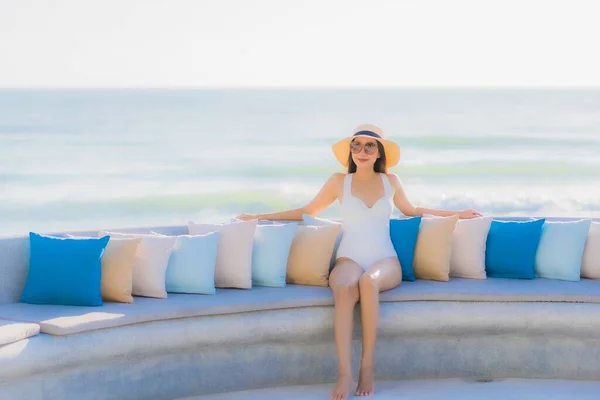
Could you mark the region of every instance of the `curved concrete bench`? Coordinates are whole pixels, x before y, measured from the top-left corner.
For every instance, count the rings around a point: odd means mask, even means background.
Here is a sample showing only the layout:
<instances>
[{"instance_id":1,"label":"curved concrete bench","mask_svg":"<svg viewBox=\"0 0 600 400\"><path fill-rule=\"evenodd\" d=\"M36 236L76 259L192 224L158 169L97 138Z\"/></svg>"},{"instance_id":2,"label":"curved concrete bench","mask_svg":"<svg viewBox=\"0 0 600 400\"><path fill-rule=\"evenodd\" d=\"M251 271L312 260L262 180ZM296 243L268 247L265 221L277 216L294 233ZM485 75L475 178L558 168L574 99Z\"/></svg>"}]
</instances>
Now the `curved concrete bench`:
<instances>
[{"instance_id":1,"label":"curved concrete bench","mask_svg":"<svg viewBox=\"0 0 600 400\"><path fill-rule=\"evenodd\" d=\"M285 288L255 287L251 290L218 290L215 296L170 294L167 299L135 298L134 304L105 303L102 307L43 306L17 303L27 272L28 242L26 238L0 239L0 315L0 350L0 399L173 399L206 394L277 386L308 385L334 382L337 377L337 362L333 337L333 299L329 288L290 285ZM376 351L376 378L380 380L450 378L531 378L599 380L600 373L600 281L569 282L553 280L453 279L448 282L419 281L403 283L400 287L382 294L379 336ZM357 309L355 321L354 368L358 366L360 351L360 315ZM183 234L185 227L150 228L165 234Z\"/></svg>"},{"instance_id":2,"label":"curved concrete bench","mask_svg":"<svg viewBox=\"0 0 600 400\"><path fill-rule=\"evenodd\" d=\"M133 305L111 303L101 308L43 306L24 304L0 305L0 318L26 320L41 325L41 334L0 347L0 398L100 399L111 398L170 399L194 395L285 385L315 384L335 381L337 364L333 339L333 310L330 289L291 285L285 289L221 290L214 296L172 295L166 300L137 298ZM406 282L399 288L382 295L380 331L376 354L376 377L383 380L458 377L593 379L600 377L600 306L600 282L521 281L489 279L485 281L457 279L446 283L424 281ZM354 349L356 368L360 351L360 319L357 311ZM561 302L549 302L554 295ZM584 299L595 303L578 303Z\"/></svg>"}]
</instances>

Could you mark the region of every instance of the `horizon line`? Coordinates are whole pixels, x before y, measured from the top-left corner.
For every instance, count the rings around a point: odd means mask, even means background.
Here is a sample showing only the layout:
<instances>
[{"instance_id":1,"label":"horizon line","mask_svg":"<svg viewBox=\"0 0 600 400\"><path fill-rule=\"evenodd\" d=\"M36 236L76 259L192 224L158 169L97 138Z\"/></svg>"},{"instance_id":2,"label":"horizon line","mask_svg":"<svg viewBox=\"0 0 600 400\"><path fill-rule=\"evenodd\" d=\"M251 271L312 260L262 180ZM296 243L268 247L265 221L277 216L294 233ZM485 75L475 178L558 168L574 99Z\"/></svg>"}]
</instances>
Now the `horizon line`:
<instances>
[{"instance_id":1,"label":"horizon line","mask_svg":"<svg viewBox=\"0 0 600 400\"><path fill-rule=\"evenodd\" d=\"M472 85L393 85L385 86L373 85L367 86L319 85L282 85L278 86L264 85L200 85L178 86L136 86L41 86L0 86L0 91L56 90L154 90L158 91L183 90L255 90L327 90L499 90L600 90L600 85L547 85L543 86L539 85L480 85L476 86Z\"/></svg>"}]
</instances>

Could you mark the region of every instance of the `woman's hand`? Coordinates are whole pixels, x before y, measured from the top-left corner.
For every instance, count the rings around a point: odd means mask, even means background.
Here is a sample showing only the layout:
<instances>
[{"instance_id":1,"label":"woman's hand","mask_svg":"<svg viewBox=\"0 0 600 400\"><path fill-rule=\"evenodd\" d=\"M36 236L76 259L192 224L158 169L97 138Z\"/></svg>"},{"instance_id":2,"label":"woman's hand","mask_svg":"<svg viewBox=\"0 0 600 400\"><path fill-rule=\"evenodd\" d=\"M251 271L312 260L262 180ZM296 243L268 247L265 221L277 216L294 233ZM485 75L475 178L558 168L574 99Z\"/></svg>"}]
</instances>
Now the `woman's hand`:
<instances>
[{"instance_id":1,"label":"woman's hand","mask_svg":"<svg viewBox=\"0 0 600 400\"><path fill-rule=\"evenodd\" d=\"M462 219L470 219L483 216L482 215L482 214L477 211L471 209L465 210L464 210L459 213L459 218Z\"/></svg>"},{"instance_id":2,"label":"woman's hand","mask_svg":"<svg viewBox=\"0 0 600 400\"><path fill-rule=\"evenodd\" d=\"M241 215L236 217L236 219L244 221L256 220L260 219L260 214L243 214Z\"/></svg>"}]
</instances>

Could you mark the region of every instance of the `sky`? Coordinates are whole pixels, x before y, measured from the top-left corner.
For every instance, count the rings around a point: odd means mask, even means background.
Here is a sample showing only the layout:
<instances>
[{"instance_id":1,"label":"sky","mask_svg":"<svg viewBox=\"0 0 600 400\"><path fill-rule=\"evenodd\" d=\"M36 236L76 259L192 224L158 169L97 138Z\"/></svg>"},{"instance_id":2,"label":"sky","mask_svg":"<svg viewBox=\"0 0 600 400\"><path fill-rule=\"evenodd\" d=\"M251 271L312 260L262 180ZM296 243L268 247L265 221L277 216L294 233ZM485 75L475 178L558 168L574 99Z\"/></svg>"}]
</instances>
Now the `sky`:
<instances>
[{"instance_id":1,"label":"sky","mask_svg":"<svg viewBox=\"0 0 600 400\"><path fill-rule=\"evenodd\" d=\"M413 0L211 0L0 0L0 87L485 87L600 87L600 25L598 21L600 2L577 0L551 1L515 0Z\"/></svg>"}]
</instances>

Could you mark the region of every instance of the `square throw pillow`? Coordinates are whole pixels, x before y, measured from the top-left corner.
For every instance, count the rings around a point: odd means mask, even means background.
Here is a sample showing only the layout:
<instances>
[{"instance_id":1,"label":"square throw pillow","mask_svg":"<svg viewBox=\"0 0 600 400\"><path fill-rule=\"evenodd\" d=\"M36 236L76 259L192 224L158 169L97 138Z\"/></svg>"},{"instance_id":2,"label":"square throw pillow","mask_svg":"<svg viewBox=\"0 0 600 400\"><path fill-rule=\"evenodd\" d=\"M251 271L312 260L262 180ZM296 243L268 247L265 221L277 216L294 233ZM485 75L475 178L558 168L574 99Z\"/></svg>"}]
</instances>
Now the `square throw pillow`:
<instances>
[{"instance_id":1,"label":"square throw pillow","mask_svg":"<svg viewBox=\"0 0 600 400\"><path fill-rule=\"evenodd\" d=\"M581 268L584 249L591 223L591 220L587 220L569 221L547 221L543 224L541 236L536 256L535 267L536 277L572 281L579 281L581 276Z\"/></svg>"},{"instance_id":2,"label":"square throw pillow","mask_svg":"<svg viewBox=\"0 0 600 400\"><path fill-rule=\"evenodd\" d=\"M590 228L584 249L581 271L581 277L589 279L600 279L600 222L593 221Z\"/></svg>"},{"instance_id":3,"label":"square throw pillow","mask_svg":"<svg viewBox=\"0 0 600 400\"><path fill-rule=\"evenodd\" d=\"M545 223L545 218L540 219L527 221L509 221L493 220L488 235L486 245L486 271L487 277L517 279L535 279L535 261L543 224Z\"/></svg>"},{"instance_id":4,"label":"square throw pillow","mask_svg":"<svg viewBox=\"0 0 600 400\"><path fill-rule=\"evenodd\" d=\"M413 265L416 245L419 233L419 229L422 217L407 217L409 218L391 219L389 223L390 227L390 237L400 263L402 271L402 277L404 281L414 281L415 277Z\"/></svg>"},{"instance_id":5,"label":"square throw pillow","mask_svg":"<svg viewBox=\"0 0 600 400\"><path fill-rule=\"evenodd\" d=\"M485 264L487 238L493 218L491 217L476 217L478 218L459 220L456 228L453 234L451 255L450 262L450 276L455 277L474 279L487 279Z\"/></svg>"},{"instance_id":6,"label":"square throw pillow","mask_svg":"<svg viewBox=\"0 0 600 400\"><path fill-rule=\"evenodd\" d=\"M219 234L219 239L215 272L215 286L219 288L228 288L251 289L252 285L252 257L254 237L257 224L256 220L250 221L241 221L224 224L198 224L191 222L187 225L190 235L199 235L217 231Z\"/></svg>"},{"instance_id":7,"label":"square throw pillow","mask_svg":"<svg viewBox=\"0 0 600 400\"><path fill-rule=\"evenodd\" d=\"M176 242L170 256L166 273L166 289L167 293L215 294L216 292L214 281L218 247L219 232L210 232L203 235L182 235L176 236ZM159 236L165 236L155 232L150 233Z\"/></svg>"},{"instance_id":8,"label":"square throw pillow","mask_svg":"<svg viewBox=\"0 0 600 400\"><path fill-rule=\"evenodd\" d=\"M310 226L306 225L299 225L290 249L287 266L287 275L286 282L292 284L318 286L329 286L329 274L330 262L337 236L341 230L341 225Z\"/></svg>"},{"instance_id":9,"label":"square throw pillow","mask_svg":"<svg viewBox=\"0 0 600 400\"><path fill-rule=\"evenodd\" d=\"M341 227L341 223L339 222L317 217L305 214L303 216L303 222L307 225L319 226L340 225ZM330 272L335 266L336 259L337 257L337 253L343 234L342 230L340 229L334 245L334 248L330 262Z\"/></svg>"},{"instance_id":10,"label":"square throw pillow","mask_svg":"<svg viewBox=\"0 0 600 400\"><path fill-rule=\"evenodd\" d=\"M449 276L453 234L458 220L458 215L448 217L422 218L419 229L414 258L413 265L415 277L418 279L441 281L449 281Z\"/></svg>"},{"instance_id":11,"label":"square throw pillow","mask_svg":"<svg viewBox=\"0 0 600 400\"><path fill-rule=\"evenodd\" d=\"M133 272L139 248L143 238L118 239L116 238L111 238L106 247L101 262L102 267L101 292L103 300L111 302L132 303ZM66 234L68 238L82 238L71 235Z\"/></svg>"},{"instance_id":12,"label":"square throw pillow","mask_svg":"<svg viewBox=\"0 0 600 400\"><path fill-rule=\"evenodd\" d=\"M254 246L252 256L252 282L254 286L282 287L286 287L286 276L287 266L290 249L298 227L298 223L289 223L285 224L280 224L258 225L256 229L254 240Z\"/></svg>"},{"instance_id":13,"label":"square throw pillow","mask_svg":"<svg viewBox=\"0 0 600 400\"><path fill-rule=\"evenodd\" d=\"M450 263L450 276L455 277L473 279L487 279L485 266L486 246L487 238L492 222L493 217L478 217L470 219L459 219L453 233Z\"/></svg>"},{"instance_id":14,"label":"square throw pillow","mask_svg":"<svg viewBox=\"0 0 600 400\"><path fill-rule=\"evenodd\" d=\"M110 237L80 239L51 237L30 232L30 249L29 268L24 289L20 299L22 303L82 306L101 306L103 302L101 294L101 259Z\"/></svg>"},{"instance_id":15,"label":"square throw pillow","mask_svg":"<svg viewBox=\"0 0 600 400\"><path fill-rule=\"evenodd\" d=\"M470 219L459 219L453 233L451 254L450 261L450 276L455 277L473 279L486 279L485 260L487 238L493 217L478 217ZM429 218L441 218L435 215L425 214L424 217Z\"/></svg>"},{"instance_id":16,"label":"square throw pillow","mask_svg":"<svg viewBox=\"0 0 600 400\"><path fill-rule=\"evenodd\" d=\"M176 241L176 237L162 236L158 236L150 234L136 234L100 231L100 236L109 235L111 239L128 238L141 238L142 242L136 255L136 259L133 271L132 294L138 296L156 298L167 298L166 285L166 271L171 253Z\"/></svg>"}]
</instances>

